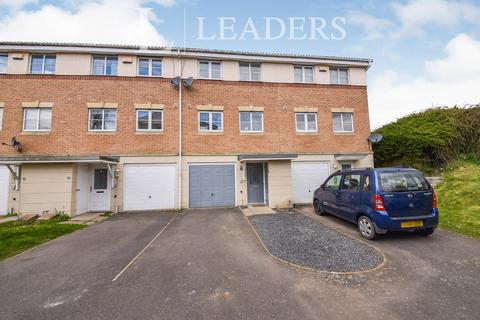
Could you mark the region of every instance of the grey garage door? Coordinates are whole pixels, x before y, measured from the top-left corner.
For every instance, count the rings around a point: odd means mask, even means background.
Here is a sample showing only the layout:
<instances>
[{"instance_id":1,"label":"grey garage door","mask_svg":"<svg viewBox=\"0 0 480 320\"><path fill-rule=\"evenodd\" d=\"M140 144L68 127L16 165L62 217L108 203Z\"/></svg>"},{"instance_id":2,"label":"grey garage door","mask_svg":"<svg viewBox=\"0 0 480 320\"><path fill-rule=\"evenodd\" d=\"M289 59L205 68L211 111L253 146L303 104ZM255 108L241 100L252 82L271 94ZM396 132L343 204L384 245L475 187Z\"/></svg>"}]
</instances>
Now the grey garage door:
<instances>
[{"instance_id":1,"label":"grey garage door","mask_svg":"<svg viewBox=\"0 0 480 320\"><path fill-rule=\"evenodd\" d=\"M190 165L189 170L189 204L190 208L229 206L235 206L235 182L234 165Z\"/></svg>"}]
</instances>

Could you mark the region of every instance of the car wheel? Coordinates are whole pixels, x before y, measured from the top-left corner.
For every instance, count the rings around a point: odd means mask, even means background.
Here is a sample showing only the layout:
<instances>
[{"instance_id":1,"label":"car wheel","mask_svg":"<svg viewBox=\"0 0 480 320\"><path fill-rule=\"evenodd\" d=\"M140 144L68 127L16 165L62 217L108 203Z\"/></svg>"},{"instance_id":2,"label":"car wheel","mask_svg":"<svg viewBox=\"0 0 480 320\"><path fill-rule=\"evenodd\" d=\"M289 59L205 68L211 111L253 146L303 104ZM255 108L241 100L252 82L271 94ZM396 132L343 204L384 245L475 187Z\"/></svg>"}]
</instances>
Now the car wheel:
<instances>
[{"instance_id":1,"label":"car wheel","mask_svg":"<svg viewBox=\"0 0 480 320\"><path fill-rule=\"evenodd\" d=\"M433 228L430 228L426 229L418 230L417 233L422 236L429 236L433 234L435 230Z\"/></svg>"},{"instance_id":2,"label":"car wheel","mask_svg":"<svg viewBox=\"0 0 480 320\"><path fill-rule=\"evenodd\" d=\"M358 220L358 228L363 237L369 240L373 240L377 238L377 234L373 223L369 217L362 215Z\"/></svg>"},{"instance_id":3,"label":"car wheel","mask_svg":"<svg viewBox=\"0 0 480 320\"><path fill-rule=\"evenodd\" d=\"M315 200L314 202L314 206L315 212L316 214L321 216L324 215L325 215L325 213L321 204L319 200Z\"/></svg>"}]
</instances>

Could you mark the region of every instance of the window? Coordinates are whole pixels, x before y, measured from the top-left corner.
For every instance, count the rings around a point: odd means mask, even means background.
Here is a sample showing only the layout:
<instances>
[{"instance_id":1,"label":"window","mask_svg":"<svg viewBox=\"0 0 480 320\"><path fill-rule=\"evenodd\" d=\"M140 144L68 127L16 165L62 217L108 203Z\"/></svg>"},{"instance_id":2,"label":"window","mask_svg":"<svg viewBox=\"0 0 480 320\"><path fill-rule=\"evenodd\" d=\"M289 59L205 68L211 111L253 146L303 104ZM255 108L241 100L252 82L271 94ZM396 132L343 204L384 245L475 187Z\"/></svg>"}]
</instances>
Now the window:
<instances>
[{"instance_id":1,"label":"window","mask_svg":"<svg viewBox=\"0 0 480 320\"><path fill-rule=\"evenodd\" d=\"M204 79L221 79L221 62L215 61L200 61L199 64L199 78Z\"/></svg>"},{"instance_id":2,"label":"window","mask_svg":"<svg viewBox=\"0 0 480 320\"><path fill-rule=\"evenodd\" d=\"M95 169L94 172L94 190L106 190L108 187L108 169Z\"/></svg>"},{"instance_id":3,"label":"window","mask_svg":"<svg viewBox=\"0 0 480 320\"><path fill-rule=\"evenodd\" d=\"M313 78L313 67L311 66L294 66L294 74L295 82L298 83L313 83L314 79Z\"/></svg>"},{"instance_id":4,"label":"window","mask_svg":"<svg viewBox=\"0 0 480 320\"><path fill-rule=\"evenodd\" d=\"M341 175L336 175L332 177L325 183L325 190L330 191L334 191L338 190L340 183L341 179Z\"/></svg>"},{"instance_id":5,"label":"window","mask_svg":"<svg viewBox=\"0 0 480 320\"><path fill-rule=\"evenodd\" d=\"M330 83L333 84L348 84L348 69L346 68L330 68Z\"/></svg>"},{"instance_id":6,"label":"window","mask_svg":"<svg viewBox=\"0 0 480 320\"><path fill-rule=\"evenodd\" d=\"M0 131L2 130L3 118L3 108L0 108Z\"/></svg>"},{"instance_id":7,"label":"window","mask_svg":"<svg viewBox=\"0 0 480 320\"><path fill-rule=\"evenodd\" d=\"M430 189L429 185L425 178L419 173L414 171L405 171L401 172L387 172L379 174L379 181L382 192L401 192L422 191L426 191Z\"/></svg>"},{"instance_id":8,"label":"window","mask_svg":"<svg viewBox=\"0 0 480 320\"><path fill-rule=\"evenodd\" d=\"M116 119L117 109L89 109L89 131L116 131Z\"/></svg>"},{"instance_id":9,"label":"window","mask_svg":"<svg viewBox=\"0 0 480 320\"><path fill-rule=\"evenodd\" d=\"M223 131L223 112L199 112L199 131Z\"/></svg>"},{"instance_id":10,"label":"window","mask_svg":"<svg viewBox=\"0 0 480 320\"><path fill-rule=\"evenodd\" d=\"M138 63L138 75L140 76L161 77L162 75L162 60L160 59L148 58L139 58Z\"/></svg>"},{"instance_id":11,"label":"window","mask_svg":"<svg viewBox=\"0 0 480 320\"><path fill-rule=\"evenodd\" d=\"M159 131L163 130L163 111L159 110L137 110L137 131Z\"/></svg>"},{"instance_id":12,"label":"window","mask_svg":"<svg viewBox=\"0 0 480 320\"><path fill-rule=\"evenodd\" d=\"M240 81L260 81L261 79L261 64L259 63L247 63L241 62L239 63L240 71Z\"/></svg>"},{"instance_id":13,"label":"window","mask_svg":"<svg viewBox=\"0 0 480 320\"><path fill-rule=\"evenodd\" d=\"M24 108L24 114L23 131L51 131L51 124L52 108Z\"/></svg>"},{"instance_id":14,"label":"window","mask_svg":"<svg viewBox=\"0 0 480 320\"><path fill-rule=\"evenodd\" d=\"M353 191L357 191L359 187L361 175L359 174L352 174L348 175L345 175L343 181L342 186L342 190Z\"/></svg>"},{"instance_id":15,"label":"window","mask_svg":"<svg viewBox=\"0 0 480 320\"><path fill-rule=\"evenodd\" d=\"M341 169L344 170L348 170L352 168L352 164L350 163L345 163L341 164Z\"/></svg>"},{"instance_id":16,"label":"window","mask_svg":"<svg viewBox=\"0 0 480 320\"><path fill-rule=\"evenodd\" d=\"M369 192L370 190L370 177L367 173L367 175L364 175L364 177L362 189L363 192Z\"/></svg>"},{"instance_id":17,"label":"window","mask_svg":"<svg viewBox=\"0 0 480 320\"><path fill-rule=\"evenodd\" d=\"M113 76L117 75L117 72L118 58L113 56L104 56L102 57L98 56L93 58L93 74L96 75L104 75Z\"/></svg>"},{"instance_id":18,"label":"window","mask_svg":"<svg viewBox=\"0 0 480 320\"><path fill-rule=\"evenodd\" d=\"M333 113L333 131L336 132L353 132L353 114L351 113Z\"/></svg>"},{"instance_id":19,"label":"window","mask_svg":"<svg viewBox=\"0 0 480 320\"><path fill-rule=\"evenodd\" d=\"M316 132L317 130L317 114L315 113L297 113L295 114L296 120L296 128L297 132Z\"/></svg>"},{"instance_id":20,"label":"window","mask_svg":"<svg viewBox=\"0 0 480 320\"><path fill-rule=\"evenodd\" d=\"M49 55L42 54L38 55L32 55L31 60L31 68L30 70L31 74L55 74L56 56L54 55Z\"/></svg>"},{"instance_id":21,"label":"window","mask_svg":"<svg viewBox=\"0 0 480 320\"><path fill-rule=\"evenodd\" d=\"M0 73L6 73L7 71L8 59L8 55L6 54L0 54Z\"/></svg>"},{"instance_id":22,"label":"window","mask_svg":"<svg viewBox=\"0 0 480 320\"><path fill-rule=\"evenodd\" d=\"M263 113L261 112L240 112L240 131L243 132L263 132Z\"/></svg>"}]
</instances>

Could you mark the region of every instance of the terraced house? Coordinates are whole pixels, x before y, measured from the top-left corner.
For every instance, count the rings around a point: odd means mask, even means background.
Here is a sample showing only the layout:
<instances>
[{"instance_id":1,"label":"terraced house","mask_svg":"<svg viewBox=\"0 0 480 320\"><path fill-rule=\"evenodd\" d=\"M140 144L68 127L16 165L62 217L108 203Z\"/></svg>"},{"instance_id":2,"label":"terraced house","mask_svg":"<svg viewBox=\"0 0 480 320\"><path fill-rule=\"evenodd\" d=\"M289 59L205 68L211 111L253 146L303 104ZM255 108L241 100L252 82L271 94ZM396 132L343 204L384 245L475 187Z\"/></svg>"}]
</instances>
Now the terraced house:
<instances>
[{"instance_id":1,"label":"terraced house","mask_svg":"<svg viewBox=\"0 0 480 320\"><path fill-rule=\"evenodd\" d=\"M273 208L282 208L311 201L313 192L329 173L340 168L373 165L372 151L367 140L370 133L367 97L366 74L371 62L367 59L237 52L213 50L104 45L19 43L0 43L0 142L7 144L0 146L0 212L39 213L61 211L74 215L90 211L119 211L265 204Z\"/></svg>"}]
</instances>

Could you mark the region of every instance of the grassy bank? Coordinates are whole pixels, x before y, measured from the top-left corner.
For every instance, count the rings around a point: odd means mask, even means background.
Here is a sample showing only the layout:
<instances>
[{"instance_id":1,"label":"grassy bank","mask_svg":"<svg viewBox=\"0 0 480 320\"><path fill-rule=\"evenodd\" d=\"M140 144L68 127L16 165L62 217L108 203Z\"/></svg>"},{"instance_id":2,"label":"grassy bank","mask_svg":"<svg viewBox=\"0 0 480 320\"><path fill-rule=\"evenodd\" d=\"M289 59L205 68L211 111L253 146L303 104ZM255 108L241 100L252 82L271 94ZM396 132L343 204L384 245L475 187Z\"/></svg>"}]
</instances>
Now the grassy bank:
<instances>
[{"instance_id":1,"label":"grassy bank","mask_svg":"<svg viewBox=\"0 0 480 320\"><path fill-rule=\"evenodd\" d=\"M445 229L463 234L472 237L480 239L480 164L464 162L456 162L444 172L445 182L436 188L440 213L440 227Z\"/></svg>"},{"instance_id":2,"label":"grassy bank","mask_svg":"<svg viewBox=\"0 0 480 320\"><path fill-rule=\"evenodd\" d=\"M64 224L59 223L66 220L64 217L59 216L47 221L26 222L14 221L0 223L0 261L29 249L33 247L68 233L84 228L84 225Z\"/></svg>"}]
</instances>

